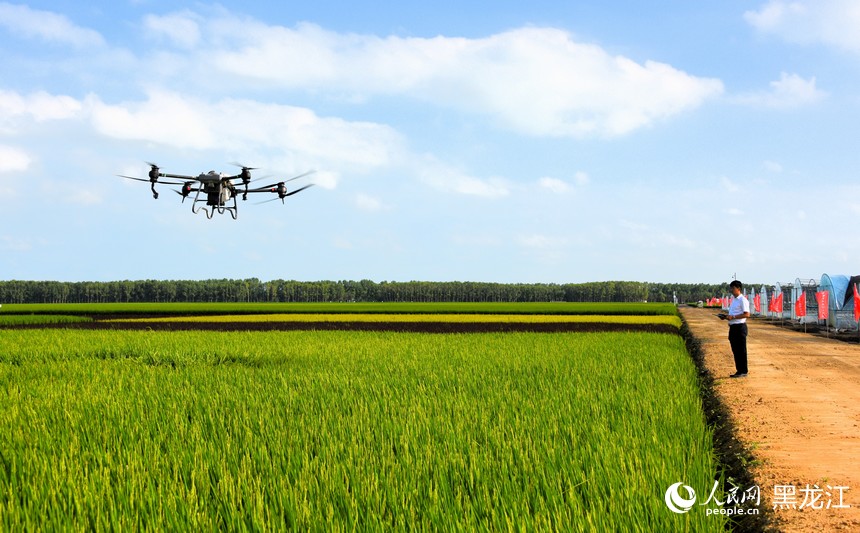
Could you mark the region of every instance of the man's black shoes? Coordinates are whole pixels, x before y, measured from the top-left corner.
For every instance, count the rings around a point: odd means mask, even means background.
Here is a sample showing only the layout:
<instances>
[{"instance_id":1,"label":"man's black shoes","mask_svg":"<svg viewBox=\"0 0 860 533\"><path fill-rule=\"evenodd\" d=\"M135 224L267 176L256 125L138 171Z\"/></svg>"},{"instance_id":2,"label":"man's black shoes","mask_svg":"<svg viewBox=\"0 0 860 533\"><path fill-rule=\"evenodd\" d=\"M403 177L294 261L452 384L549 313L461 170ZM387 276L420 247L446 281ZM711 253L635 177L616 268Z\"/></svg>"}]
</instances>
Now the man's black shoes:
<instances>
[{"instance_id":1,"label":"man's black shoes","mask_svg":"<svg viewBox=\"0 0 860 533\"><path fill-rule=\"evenodd\" d=\"M747 373L742 373L738 372L729 376L731 378L742 378L747 376Z\"/></svg>"}]
</instances>

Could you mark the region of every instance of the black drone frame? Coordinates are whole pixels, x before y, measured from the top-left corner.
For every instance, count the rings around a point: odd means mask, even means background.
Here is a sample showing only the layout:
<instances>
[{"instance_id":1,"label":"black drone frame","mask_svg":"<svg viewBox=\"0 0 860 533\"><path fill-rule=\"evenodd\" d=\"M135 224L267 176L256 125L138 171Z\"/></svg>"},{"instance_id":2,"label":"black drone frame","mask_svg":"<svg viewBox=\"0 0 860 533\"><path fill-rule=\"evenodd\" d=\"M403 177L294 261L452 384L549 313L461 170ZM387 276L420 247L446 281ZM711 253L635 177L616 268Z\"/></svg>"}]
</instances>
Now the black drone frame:
<instances>
[{"instance_id":1,"label":"black drone frame","mask_svg":"<svg viewBox=\"0 0 860 533\"><path fill-rule=\"evenodd\" d=\"M192 212L196 214L202 210L210 220L217 211L220 215L229 212L234 220L238 218L237 196L241 192L243 201L247 200L248 193L276 193L278 197L259 203L265 203L279 199L284 203L284 199L313 186L313 183L304 186L292 191L287 190L286 183L308 176L315 171L310 171L288 179L260 187L248 188L252 181L250 171L256 169L236 163L234 165L241 167L240 174L225 176L214 171L193 176L165 173L161 172L158 166L152 163L147 163L150 167L148 179L119 175L120 177L139 181L150 182L153 199L159 199L155 184L182 186L181 190L171 189L182 197L182 202L193 193ZM245 190L238 190L232 180L240 180ZM166 181L161 178L183 180L182 182ZM201 199L201 192L205 195Z\"/></svg>"}]
</instances>

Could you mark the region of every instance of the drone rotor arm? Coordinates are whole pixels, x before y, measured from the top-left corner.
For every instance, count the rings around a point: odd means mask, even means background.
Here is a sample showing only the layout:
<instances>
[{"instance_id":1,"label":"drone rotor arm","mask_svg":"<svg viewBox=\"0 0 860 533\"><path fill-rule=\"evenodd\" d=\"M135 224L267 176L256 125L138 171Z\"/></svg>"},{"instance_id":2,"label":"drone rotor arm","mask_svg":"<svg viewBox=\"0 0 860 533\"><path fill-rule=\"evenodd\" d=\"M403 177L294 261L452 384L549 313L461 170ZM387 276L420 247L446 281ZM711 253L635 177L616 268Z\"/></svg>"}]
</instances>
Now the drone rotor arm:
<instances>
[{"instance_id":1,"label":"drone rotor arm","mask_svg":"<svg viewBox=\"0 0 860 533\"><path fill-rule=\"evenodd\" d=\"M248 189L247 193L248 192L276 192L277 188L281 182L252 189Z\"/></svg>"},{"instance_id":2,"label":"drone rotor arm","mask_svg":"<svg viewBox=\"0 0 860 533\"><path fill-rule=\"evenodd\" d=\"M197 178L193 176L182 175L169 173L159 173L159 176L162 177L172 178L184 180L196 180Z\"/></svg>"}]
</instances>

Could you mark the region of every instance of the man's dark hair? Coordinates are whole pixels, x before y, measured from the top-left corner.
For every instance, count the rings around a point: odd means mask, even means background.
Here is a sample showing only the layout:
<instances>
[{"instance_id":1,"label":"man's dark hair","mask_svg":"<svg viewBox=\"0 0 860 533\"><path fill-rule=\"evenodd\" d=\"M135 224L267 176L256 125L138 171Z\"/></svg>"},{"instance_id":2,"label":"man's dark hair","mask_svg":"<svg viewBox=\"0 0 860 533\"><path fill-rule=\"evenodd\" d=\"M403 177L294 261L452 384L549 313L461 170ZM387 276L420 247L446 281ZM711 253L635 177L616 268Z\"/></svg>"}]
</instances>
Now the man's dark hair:
<instances>
[{"instance_id":1,"label":"man's dark hair","mask_svg":"<svg viewBox=\"0 0 860 533\"><path fill-rule=\"evenodd\" d=\"M743 290L743 283L738 280L734 280L728 285L731 287L735 287L739 289L739 290Z\"/></svg>"}]
</instances>

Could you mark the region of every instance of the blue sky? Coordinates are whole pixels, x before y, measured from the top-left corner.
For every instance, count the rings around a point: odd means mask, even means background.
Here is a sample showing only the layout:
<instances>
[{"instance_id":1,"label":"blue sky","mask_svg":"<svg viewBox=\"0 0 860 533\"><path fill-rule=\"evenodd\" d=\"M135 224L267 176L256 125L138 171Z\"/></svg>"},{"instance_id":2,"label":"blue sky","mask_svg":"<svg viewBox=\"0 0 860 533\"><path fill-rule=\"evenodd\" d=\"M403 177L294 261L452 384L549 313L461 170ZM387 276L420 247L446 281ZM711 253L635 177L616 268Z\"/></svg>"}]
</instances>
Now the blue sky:
<instances>
[{"instance_id":1,"label":"blue sky","mask_svg":"<svg viewBox=\"0 0 860 533\"><path fill-rule=\"evenodd\" d=\"M851 232L860 213L857 178L860 167L860 4L847 0L659 2L660 8L641 2L362 2L170 2L0 2L0 269L0 279L108 280L241 278L414 280L576 283L589 281L720 282L736 277L758 283L857 273L860 242ZM163 185L154 201L147 184L117 178L116 173L145 177L149 160L168 172L193 175L210 170L235 173L234 160L255 167L272 182L315 168L314 187L279 203L239 202L239 219L196 215Z\"/></svg>"}]
</instances>

